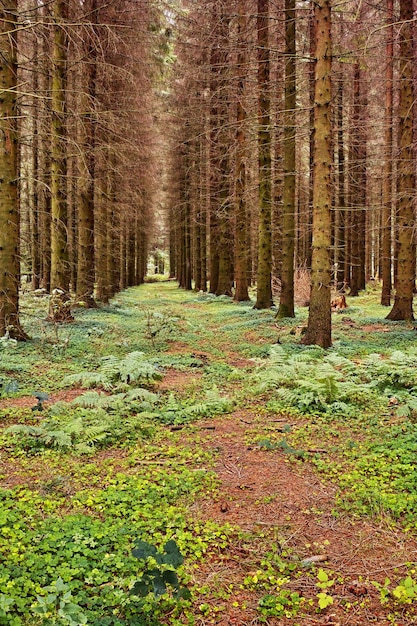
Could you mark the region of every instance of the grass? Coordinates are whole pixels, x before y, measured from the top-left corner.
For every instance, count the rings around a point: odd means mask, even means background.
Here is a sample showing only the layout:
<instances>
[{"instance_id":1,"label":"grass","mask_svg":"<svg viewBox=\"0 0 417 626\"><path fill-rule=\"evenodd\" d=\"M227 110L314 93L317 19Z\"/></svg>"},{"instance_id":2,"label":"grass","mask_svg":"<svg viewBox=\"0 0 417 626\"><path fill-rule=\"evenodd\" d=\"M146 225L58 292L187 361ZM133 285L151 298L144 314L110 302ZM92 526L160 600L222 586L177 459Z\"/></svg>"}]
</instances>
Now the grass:
<instances>
[{"instance_id":1,"label":"grass","mask_svg":"<svg viewBox=\"0 0 417 626\"><path fill-rule=\"evenodd\" d=\"M210 433L199 432L199 424L224 414L252 412L257 417L245 434L246 445L301 468L307 463L336 489L333 517L388 519L414 536L417 530L417 484L415 468L417 407L417 355L414 324L384 321L387 310L378 304L377 289L349 301L349 309L333 316L333 347L327 351L300 345L299 339L308 311L300 308L295 319L275 321L274 311L256 311L251 303L234 304L230 299L184 292L171 283L154 283L120 293L109 306L92 310L76 309L74 325L54 326L45 321L47 302L25 293L22 302L22 320L32 339L26 345L4 340L0 346L0 379L4 401L0 408L1 432L0 549L5 565L0 574L0 624L90 624L108 626L212 623L223 610L254 611L260 623L273 619L298 619L327 610L333 603L330 573L302 568L297 554L288 551L278 556L269 550L273 529L247 534L239 525L209 520L191 508L189 503L222 499L214 468L218 451L209 445ZM255 545L257 553L240 572L240 583L202 584L196 572L237 548ZM405 572L399 572L395 583L378 582L382 605L388 604L392 615L409 610L417 588L412 561ZM138 541L150 546L148 554L161 554L167 542L174 541L184 559L176 568L163 560L157 566L150 556L139 562L131 552ZM35 411L20 400L40 391L61 399L60 403ZM133 588L151 589L155 580L168 582L164 593L131 594ZM256 506L269 506L277 500L276 494L263 494ZM69 397L69 385L79 390L79 398ZM177 589L187 589L192 593L178 598ZM298 585L304 579L307 591Z\"/></svg>"}]
</instances>

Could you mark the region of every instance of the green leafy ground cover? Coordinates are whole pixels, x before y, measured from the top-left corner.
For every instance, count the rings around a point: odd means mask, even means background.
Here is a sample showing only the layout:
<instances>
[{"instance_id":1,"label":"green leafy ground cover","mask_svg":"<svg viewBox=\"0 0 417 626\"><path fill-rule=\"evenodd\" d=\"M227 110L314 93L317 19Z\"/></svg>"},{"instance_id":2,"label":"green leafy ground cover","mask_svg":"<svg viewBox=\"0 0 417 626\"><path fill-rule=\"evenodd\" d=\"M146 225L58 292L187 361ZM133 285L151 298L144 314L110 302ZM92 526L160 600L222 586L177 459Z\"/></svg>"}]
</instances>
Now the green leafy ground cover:
<instances>
[{"instance_id":1,"label":"green leafy ground cover","mask_svg":"<svg viewBox=\"0 0 417 626\"><path fill-rule=\"evenodd\" d=\"M249 606L259 623L301 623L337 608L347 614L366 608L369 597L342 601L334 589L343 583L343 573L304 564L298 554L270 552L272 528L257 533L241 529L239 520L207 519L189 505L202 499L221 500L221 487L214 471L218 451L199 435L199 423L248 411L258 417L245 434L246 446L254 446L280 463L290 462L300 473L307 464L337 488L331 516L388 521L412 538L417 533L417 364L416 331L413 324L385 322L386 309L378 305L376 290L349 302L355 305L334 317L334 346L328 351L300 345L299 338L308 311L300 309L295 320L275 321L273 311L255 311L251 303L235 304L228 298L182 292L171 283L156 283L127 291L99 310L77 310L75 324L56 327L45 322L46 302L26 294L23 304L25 326L33 339L25 345L2 339L0 347L1 418L0 497L0 625L67 624L121 625L222 623L219 617L240 589L231 607L244 616ZM411 558L389 578L370 580L387 624L413 619L417 587L415 561ZM239 545L256 547L232 584L202 584L198 573ZM270 427L277 417L285 421L280 429ZM32 407L22 400L35 394Z\"/></svg>"}]
</instances>

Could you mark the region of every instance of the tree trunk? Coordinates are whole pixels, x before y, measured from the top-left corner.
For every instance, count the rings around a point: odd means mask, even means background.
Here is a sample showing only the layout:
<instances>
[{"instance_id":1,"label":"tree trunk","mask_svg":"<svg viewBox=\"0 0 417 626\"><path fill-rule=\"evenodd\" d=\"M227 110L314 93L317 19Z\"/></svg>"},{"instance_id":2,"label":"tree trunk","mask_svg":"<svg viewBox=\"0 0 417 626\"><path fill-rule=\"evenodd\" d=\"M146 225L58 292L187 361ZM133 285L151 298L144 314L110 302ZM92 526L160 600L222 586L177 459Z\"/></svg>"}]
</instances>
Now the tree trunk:
<instances>
[{"instance_id":1,"label":"tree trunk","mask_svg":"<svg viewBox=\"0 0 417 626\"><path fill-rule=\"evenodd\" d=\"M67 46L66 21L68 13L68 0L57 0L54 4L54 27L52 87L51 170L51 288L53 296L50 303L49 318L55 322L67 322L73 320L69 304L69 288L70 278L67 233L67 198L66 193L67 173L66 150L66 104Z\"/></svg>"},{"instance_id":2,"label":"tree trunk","mask_svg":"<svg viewBox=\"0 0 417 626\"><path fill-rule=\"evenodd\" d=\"M211 257L210 272L210 292L220 295L232 295L232 260L233 238L231 222L230 179L230 161L228 153L228 145L230 141L228 126L230 122L230 108L227 99L227 77L229 25L230 20L225 3L221 2L212 15L215 21L214 38L210 61L211 65L211 76L210 87L212 104L210 113L211 135L211 156L210 160L211 168L210 193L211 202L210 217L210 253Z\"/></svg>"},{"instance_id":3,"label":"tree trunk","mask_svg":"<svg viewBox=\"0 0 417 626\"><path fill-rule=\"evenodd\" d=\"M310 106L309 115L310 128L309 145L309 188L308 211L308 223L307 230L309 243L308 248L309 252L306 261L307 268L310 270L312 261L312 243L313 229L312 225L313 215L313 197L314 175L314 130L315 102L315 83L316 61L315 57L316 37L316 21L314 13L314 2L312 2L310 10L309 25L310 56L309 69L309 102Z\"/></svg>"},{"instance_id":4,"label":"tree trunk","mask_svg":"<svg viewBox=\"0 0 417 626\"><path fill-rule=\"evenodd\" d=\"M398 175L398 215L397 219L398 233L398 241L397 252L398 264L395 299L393 307L386 319L393 320L413 320L413 297L415 278L415 249L413 243L414 221L415 186L413 143L413 58L413 0L400 0L400 18L402 22L399 35L400 39L400 89L398 138L399 142Z\"/></svg>"},{"instance_id":5,"label":"tree trunk","mask_svg":"<svg viewBox=\"0 0 417 626\"><path fill-rule=\"evenodd\" d=\"M2 122L2 130L0 137L0 266L0 336L7 335L13 339L24 340L28 338L20 325L19 316L19 287L20 277L19 254L19 224L17 182L18 178L17 171L17 65L16 23L17 9L16 2L12 0L4 0L0 9L0 90L2 94L0 102L0 114Z\"/></svg>"},{"instance_id":6,"label":"tree trunk","mask_svg":"<svg viewBox=\"0 0 417 626\"><path fill-rule=\"evenodd\" d=\"M345 286L346 238L346 227L347 217L345 195L345 166L344 143L343 117L344 103L344 81L342 72L339 77L338 86L337 109L337 140L338 162L337 172L338 182L338 197L337 208L336 231L337 233L335 245L336 282L337 290L344 290Z\"/></svg>"},{"instance_id":7,"label":"tree trunk","mask_svg":"<svg viewBox=\"0 0 417 626\"><path fill-rule=\"evenodd\" d=\"M382 283L381 304L385 306L390 306L391 302L392 278L391 254L392 240L391 232L392 220L392 190L393 186L392 179L393 170L392 165L393 135L393 62L394 32L393 23L394 19L393 10L393 0L387 0L386 56L385 64L386 62L385 125L385 157L383 183L381 245L381 275Z\"/></svg>"},{"instance_id":8,"label":"tree trunk","mask_svg":"<svg viewBox=\"0 0 417 626\"><path fill-rule=\"evenodd\" d=\"M31 253L32 289L37 290L40 286L40 267L41 261L40 238L40 209L39 204L40 178L41 174L39 164L40 135L41 131L40 122L40 113L38 103L36 102L39 92L39 64L38 60L40 49L38 35L35 31L33 42L35 56L32 80L33 93L37 95L33 99L33 135L32 148L33 170L33 193L31 217Z\"/></svg>"},{"instance_id":9,"label":"tree trunk","mask_svg":"<svg viewBox=\"0 0 417 626\"><path fill-rule=\"evenodd\" d=\"M286 52L285 75L284 128L284 151L283 155L284 175L283 204L282 255L281 290L279 308L277 314L277 318L295 317L294 308L294 246L295 242L296 182L295 172L296 168L296 144L295 140L296 132L296 29L295 0L285 0L285 48Z\"/></svg>"},{"instance_id":10,"label":"tree trunk","mask_svg":"<svg viewBox=\"0 0 417 626\"><path fill-rule=\"evenodd\" d=\"M91 0L84 5L90 23L86 23L83 40L87 62L83 64L83 87L81 97L82 113L79 142L82 152L78 161L79 167L78 225L77 291L76 291L77 299L82 300L84 305L89 308L97 306L94 299L95 270L94 247L94 223L95 149L95 111L94 113L96 90L96 48L98 44L96 40L97 8L97 0Z\"/></svg>"},{"instance_id":11,"label":"tree trunk","mask_svg":"<svg viewBox=\"0 0 417 626\"><path fill-rule=\"evenodd\" d=\"M332 163L331 148L331 57L332 53L330 0L318 0L314 5L316 42L315 51L316 56L314 122L314 171L313 200L312 287L307 330L302 342L307 345L316 344L326 349L331 346L331 258L330 254L331 234L331 167Z\"/></svg>"},{"instance_id":12,"label":"tree trunk","mask_svg":"<svg viewBox=\"0 0 417 626\"><path fill-rule=\"evenodd\" d=\"M257 288L257 299L255 305L256 309L270 308L273 304L271 283L272 263L272 234L271 211L271 134L270 91L270 62L269 39L269 0L258 0L257 30L258 40L258 135L259 153L259 230L258 253Z\"/></svg>"},{"instance_id":13,"label":"tree trunk","mask_svg":"<svg viewBox=\"0 0 417 626\"><path fill-rule=\"evenodd\" d=\"M108 209L107 190L108 178L106 173L102 173L98 178L98 184L96 185L97 203L97 218L95 228L96 232L95 241L96 246L95 257L97 261L97 265L96 269L97 273L97 299L104 303L108 303L110 295L110 278L108 274L108 265L107 232L109 228L108 219Z\"/></svg>"},{"instance_id":14,"label":"tree trunk","mask_svg":"<svg viewBox=\"0 0 417 626\"><path fill-rule=\"evenodd\" d=\"M355 64L354 73L353 111L351 122L351 137L350 164L351 172L349 180L349 191L351 211L352 244L351 251L351 269L350 296L358 296L360 290L365 288L365 229L366 221L365 217L366 197L366 134L365 130L366 96L363 73L359 61Z\"/></svg>"},{"instance_id":15,"label":"tree trunk","mask_svg":"<svg viewBox=\"0 0 417 626\"><path fill-rule=\"evenodd\" d=\"M245 98L248 61L246 36L247 26L247 3L240 1L239 6L237 47L238 45L237 70L237 107L236 116L237 120L236 133L236 178L235 201L235 287L234 300L238 302L249 300L247 267L248 263L248 254L247 227L248 213L246 201L246 145L247 139L246 135L247 115Z\"/></svg>"}]
</instances>

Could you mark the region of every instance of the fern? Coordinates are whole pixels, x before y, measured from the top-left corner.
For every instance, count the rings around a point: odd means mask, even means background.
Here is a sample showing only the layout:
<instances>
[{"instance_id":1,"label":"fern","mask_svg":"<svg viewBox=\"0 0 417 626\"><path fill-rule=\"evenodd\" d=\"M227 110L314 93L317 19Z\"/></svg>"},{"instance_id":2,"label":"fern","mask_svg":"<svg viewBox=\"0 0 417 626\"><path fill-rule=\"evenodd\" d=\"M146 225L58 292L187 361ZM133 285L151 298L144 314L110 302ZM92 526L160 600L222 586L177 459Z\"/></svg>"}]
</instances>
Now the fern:
<instances>
[{"instance_id":1,"label":"fern","mask_svg":"<svg viewBox=\"0 0 417 626\"><path fill-rule=\"evenodd\" d=\"M354 374L357 370L357 365L353 362L348 359L337 354L333 354L325 355L323 361L329 364L334 368L344 373L349 374Z\"/></svg>"},{"instance_id":2,"label":"fern","mask_svg":"<svg viewBox=\"0 0 417 626\"><path fill-rule=\"evenodd\" d=\"M89 388L100 387L106 390L111 390L112 385L105 374L100 372L83 372L75 374L69 375L63 378L62 383L63 386L80 386L85 388Z\"/></svg>"},{"instance_id":3,"label":"fern","mask_svg":"<svg viewBox=\"0 0 417 626\"><path fill-rule=\"evenodd\" d=\"M29 447L36 447L36 443L41 446L47 447L68 448L72 446L72 440L70 435L63 430L49 429L44 425L39 427L20 425L16 425L9 427L5 432L20 435L21 435L23 440L33 444L33 446L29 445Z\"/></svg>"},{"instance_id":4,"label":"fern","mask_svg":"<svg viewBox=\"0 0 417 626\"><path fill-rule=\"evenodd\" d=\"M410 395L407 400L397 408L396 413L397 417L405 417L412 418L417 411L417 398Z\"/></svg>"},{"instance_id":5,"label":"fern","mask_svg":"<svg viewBox=\"0 0 417 626\"><path fill-rule=\"evenodd\" d=\"M100 369L112 380L120 380L125 383L129 384L140 381L150 381L162 378L161 374L153 364L143 359L145 353L136 351L128 354L125 358L120 360L111 355L102 358L103 364Z\"/></svg>"},{"instance_id":6,"label":"fern","mask_svg":"<svg viewBox=\"0 0 417 626\"><path fill-rule=\"evenodd\" d=\"M79 406L85 408L94 408L103 407L110 397L100 392L94 391L90 391L83 394L72 400L71 405L75 406Z\"/></svg>"},{"instance_id":7,"label":"fern","mask_svg":"<svg viewBox=\"0 0 417 626\"><path fill-rule=\"evenodd\" d=\"M100 366L96 372L83 372L65 377L62 382L64 386L78 385L88 388L100 387L108 391L115 389L129 389L129 385L140 382L144 383L148 383L155 380L159 380L163 377L155 365L145 360L143 352L133 352L121 359L111 355L102 358Z\"/></svg>"},{"instance_id":8,"label":"fern","mask_svg":"<svg viewBox=\"0 0 417 626\"><path fill-rule=\"evenodd\" d=\"M372 383L374 387L392 394L397 390L406 389L411 389L416 386L417 380L416 370L417 360L415 355L407 355L400 351L394 351L388 358L384 358L379 354L371 354L363 361L363 365L360 369L362 377L365 380Z\"/></svg>"},{"instance_id":9,"label":"fern","mask_svg":"<svg viewBox=\"0 0 417 626\"><path fill-rule=\"evenodd\" d=\"M377 388L381 383L380 377L373 381L369 369L374 374L377 368L385 367L388 371L393 369L392 362L387 365L379 355L371 355L364 368L334 353L326 355L322 350L303 350L292 355L284 346L273 346L269 360L260 367L255 375L257 382L254 389L255 394L270 392L283 408L291 406L303 412L352 413L352 406L368 406L376 401ZM395 355L396 360L400 360L400 355Z\"/></svg>"},{"instance_id":10,"label":"fern","mask_svg":"<svg viewBox=\"0 0 417 626\"><path fill-rule=\"evenodd\" d=\"M146 402L152 405L156 404L159 400L159 396L156 394L146 389L142 388L136 388L129 390L126 394L126 400L141 400L142 402Z\"/></svg>"},{"instance_id":11,"label":"fern","mask_svg":"<svg viewBox=\"0 0 417 626\"><path fill-rule=\"evenodd\" d=\"M186 409L185 412L188 416L206 416L208 417L213 415L226 413L231 411L233 407L232 401L227 397L221 397L217 389L207 390L205 400Z\"/></svg>"},{"instance_id":12,"label":"fern","mask_svg":"<svg viewBox=\"0 0 417 626\"><path fill-rule=\"evenodd\" d=\"M164 408L157 413L158 420L166 424L181 424L199 417L209 417L220 414L226 413L232 410L233 403L228 397L221 397L217 389L215 388L206 392L206 396L204 401L188 406L184 406L176 400L173 394L170 395Z\"/></svg>"},{"instance_id":13,"label":"fern","mask_svg":"<svg viewBox=\"0 0 417 626\"><path fill-rule=\"evenodd\" d=\"M158 395L142 388L135 388L123 393L108 395L94 391L90 391L76 398L71 402L71 406L78 406L86 408L101 408L106 410L135 411L146 411L151 410L154 405L159 401Z\"/></svg>"},{"instance_id":14,"label":"fern","mask_svg":"<svg viewBox=\"0 0 417 626\"><path fill-rule=\"evenodd\" d=\"M283 347L279 345L273 345L270 350L269 359L268 365L282 365L286 364L288 360L288 356Z\"/></svg>"}]
</instances>

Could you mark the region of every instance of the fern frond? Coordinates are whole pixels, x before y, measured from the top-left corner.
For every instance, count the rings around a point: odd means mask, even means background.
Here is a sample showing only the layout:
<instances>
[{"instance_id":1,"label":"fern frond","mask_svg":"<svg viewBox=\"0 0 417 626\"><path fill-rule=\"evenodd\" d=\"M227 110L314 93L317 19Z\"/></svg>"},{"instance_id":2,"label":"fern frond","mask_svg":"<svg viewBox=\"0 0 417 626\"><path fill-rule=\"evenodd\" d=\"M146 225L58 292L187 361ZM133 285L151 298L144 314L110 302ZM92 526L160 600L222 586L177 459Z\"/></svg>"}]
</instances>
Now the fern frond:
<instances>
[{"instance_id":1,"label":"fern frond","mask_svg":"<svg viewBox=\"0 0 417 626\"><path fill-rule=\"evenodd\" d=\"M74 435L75 436L79 435L83 433L85 428L83 418L81 417L77 417L74 419L72 419L63 424L63 430L70 435Z\"/></svg>"},{"instance_id":2,"label":"fern frond","mask_svg":"<svg viewBox=\"0 0 417 626\"><path fill-rule=\"evenodd\" d=\"M86 408L94 408L102 406L101 401L105 398L109 398L105 394L94 391L90 391L83 394L72 400L70 404L73 406L78 406Z\"/></svg>"},{"instance_id":3,"label":"fern frond","mask_svg":"<svg viewBox=\"0 0 417 626\"><path fill-rule=\"evenodd\" d=\"M271 346L269 354L268 367L272 364L279 365L286 363L288 360L288 356L283 347L279 345L275 344L275 345Z\"/></svg>"},{"instance_id":4,"label":"fern frond","mask_svg":"<svg viewBox=\"0 0 417 626\"><path fill-rule=\"evenodd\" d=\"M82 443L90 444L105 440L104 439L108 436L109 432L109 428L107 424L103 424L101 425L91 425L86 428L83 433L81 439Z\"/></svg>"},{"instance_id":5,"label":"fern frond","mask_svg":"<svg viewBox=\"0 0 417 626\"><path fill-rule=\"evenodd\" d=\"M148 403L152 405L156 404L159 400L159 396L154 393L142 388L135 388L130 390L126 394L126 400L140 400Z\"/></svg>"},{"instance_id":6,"label":"fern frond","mask_svg":"<svg viewBox=\"0 0 417 626\"><path fill-rule=\"evenodd\" d=\"M348 359L337 354L329 354L324 357L323 362L327 363L333 367L345 373L354 373L357 369L357 365L352 361Z\"/></svg>"},{"instance_id":7,"label":"fern frond","mask_svg":"<svg viewBox=\"0 0 417 626\"><path fill-rule=\"evenodd\" d=\"M362 363L368 366L377 365L381 364L382 358L381 354L377 353L371 353L364 358Z\"/></svg>"},{"instance_id":8,"label":"fern frond","mask_svg":"<svg viewBox=\"0 0 417 626\"><path fill-rule=\"evenodd\" d=\"M36 426L16 424L9 427L5 430L5 434L16 434L27 435L31 437L41 437L43 433L42 428Z\"/></svg>"},{"instance_id":9,"label":"fern frond","mask_svg":"<svg viewBox=\"0 0 417 626\"><path fill-rule=\"evenodd\" d=\"M290 356L292 357L288 360L290 364L301 363L310 363L317 360L313 353L312 354L308 352L300 352Z\"/></svg>"},{"instance_id":10,"label":"fern frond","mask_svg":"<svg viewBox=\"0 0 417 626\"><path fill-rule=\"evenodd\" d=\"M150 381L162 378L161 374L153 364L148 361L144 360L144 352L133 352L128 354L125 358L118 363L118 375L123 382L128 383L143 381Z\"/></svg>"},{"instance_id":11,"label":"fern frond","mask_svg":"<svg viewBox=\"0 0 417 626\"><path fill-rule=\"evenodd\" d=\"M93 444L89 444L84 442L80 442L74 445L74 451L76 454L83 455L87 455L92 454L95 452L96 448Z\"/></svg>"},{"instance_id":12,"label":"fern frond","mask_svg":"<svg viewBox=\"0 0 417 626\"><path fill-rule=\"evenodd\" d=\"M398 365L402 367L406 364L409 365L415 365L416 361L415 357L410 356L399 350L395 350L397 351L393 351L391 355L389 360L393 363Z\"/></svg>"},{"instance_id":13,"label":"fern frond","mask_svg":"<svg viewBox=\"0 0 417 626\"><path fill-rule=\"evenodd\" d=\"M142 381L147 382L163 378L161 374L155 365L144 359L144 352L133 352L128 354L125 358L120 359L112 355L102 357L100 369L95 372L83 372L66 376L62 381L64 386L77 385L82 386L87 388L100 387L108 391L114 389L116 382L119 390L128 390L131 383Z\"/></svg>"},{"instance_id":14,"label":"fern frond","mask_svg":"<svg viewBox=\"0 0 417 626\"><path fill-rule=\"evenodd\" d=\"M106 376L110 379L117 376L118 369L118 365L121 360L112 355L108 355L101 358L100 371Z\"/></svg>"},{"instance_id":15,"label":"fern frond","mask_svg":"<svg viewBox=\"0 0 417 626\"><path fill-rule=\"evenodd\" d=\"M46 446L51 446L59 448L68 448L72 447L72 439L71 435L63 430L52 430L44 429L41 437Z\"/></svg>"},{"instance_id":16,"label":"fern frond","mask_svg":"<svg viewBox=\"0 0 417 626\"><path fill-rule=\"evenodd\" d=\"M101 372L83 372L75 374L69 375L63 378L62 382L63 386L81 386L85 388L101 387L106 390L110 390L112 387L111 383L105 373Z\"/></svg>"}]
</instances>

